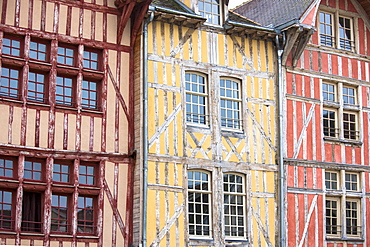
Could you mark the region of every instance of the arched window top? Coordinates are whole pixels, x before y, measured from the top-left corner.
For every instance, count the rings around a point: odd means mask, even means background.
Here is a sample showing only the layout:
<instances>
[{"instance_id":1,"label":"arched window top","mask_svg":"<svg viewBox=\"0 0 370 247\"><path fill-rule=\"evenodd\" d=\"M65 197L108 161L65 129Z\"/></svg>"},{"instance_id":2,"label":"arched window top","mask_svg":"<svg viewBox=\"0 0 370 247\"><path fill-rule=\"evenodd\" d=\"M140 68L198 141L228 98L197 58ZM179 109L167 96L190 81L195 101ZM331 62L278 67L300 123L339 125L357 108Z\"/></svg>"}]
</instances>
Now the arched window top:
<instances>
[{"instance_id":1,"label":"arched window top","mask_svg":"<svg viewBox=\"0 0 370 247\"><path fill-rule=\"evenodd\" d=\"M211 191L210 180L210 173L205 171L199 170L189 170L188 173L188 188L189 190L206 191Z\"/></svg>"}]
</instances>

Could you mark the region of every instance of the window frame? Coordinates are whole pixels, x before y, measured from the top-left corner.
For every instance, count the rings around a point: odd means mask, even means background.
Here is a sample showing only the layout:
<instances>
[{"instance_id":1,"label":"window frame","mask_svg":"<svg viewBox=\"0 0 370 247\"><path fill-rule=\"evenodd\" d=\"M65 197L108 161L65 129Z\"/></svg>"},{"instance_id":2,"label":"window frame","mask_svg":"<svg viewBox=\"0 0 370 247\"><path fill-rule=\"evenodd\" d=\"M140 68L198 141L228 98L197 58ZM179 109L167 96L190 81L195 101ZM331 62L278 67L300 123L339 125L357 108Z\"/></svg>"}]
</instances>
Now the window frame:
<instances>
[{"instance_id":1,"label":"window frame","mask_svg":"<svg viewBox=\"0 0 370 247\"><path fill-rule=\"evenodd\" d=\"M77 231L77 235L94 235L96 234L97 222L97 216L98 212L97 203L97 197L88 195L79 194L78 196L77 203L77 215L76 220L77 220L76 224L77 228L76 233ZM85 207L85 208L80 208L78 204L79 204L79 198L85 198L84 200L84 204L86 201L86 197L92 199L92 203L93 219L92 221L86 220L86 217L83 218L83 220L80 220L78 214L80 210L79 209L87 210L91 210L87 208L86 207L86 205L84 205ZM92 222L91 229L92 227L92 232L86 232L84 231L82 232L78 230L80 225L79 222L79 220L85 222ZM85 224L81 226L85 227L83 228L89 227L91 227Z\"/></svg>"},{"instance_id":2,"label":"window frame","mask_svg":"<svg viewBox=\"0 0 370 247\"><path fill-rule=\"evenodd\" d=\"M325 232L328 237L339 237L342 235L343 229L341 221L342 220L341 217L342 213L341 212L341 201L339 197L326 197L325 200ZM327 212L328 214L327 201L336 202L337 207L336 208L336 217L331 216L328 216ZM330 219L336 219L337 223L337 225L329 225L331 228L335 227L335 229L328 232L328 224L327 223L328 217L330 217ZM336 231L336 233L332 233L332 231Z\"/></svg>"},{"instance_id":3,"label":"window frame","mask_svg":"<svg viewBox=\"0 0 370 247\"><path fill-rule=\"evenodd\" d=\"M45 180L45 167L46 161L43 159L34 158L30 158L26 157L24 160L24 172L23 179L27 181L31 181L36 182L36 181L40 182L44 182ZM41 169L40 171L36 170L34 170L34 163L37 163L35 162L40 163L41 167ZM26 162L32 162L32 170L26 169ZM31 171L32 177L33 178L26 178L25 173L26 175L26 171ZM34 173L40 173L40 179L34 179Z\"/></svg>"},{"instance_id":4,"label":"window frame","mask_svg":"<svg viewBox=\"0 0 370 247\"><path fill-rule=\"evenodd\" d=\"M3 228L1 227L3 224L3 217L7 215L0 215L0 227L0 231L14 231L15 225L15 207L16 193L16 192L12 190L2 189L4 188L0 189L0 197L1 195L0 203L1 207L0 212L2 212L4 207L3 206L4 203L3 200L4 197L3 192L6 192L11 193L11 202L10 206L11 210L11 214L10 218L9 216L7 217L11 219L9 220L4 220L8 222L10 221L10 228ZM6 203L6 205L9 205L9 203Z\"/></svg>"},{"instance_id":5,"label":"window frame","mask_svg":"<svg viewBox=\"0 0 370 247\"><path fill-rule=\"evenodd\" d=\"M95 163L91 162L87 162L81 161L79 165L79 172L78 181L80 185L84 186L95 187L99 186L98 171L99 165ZM93 167L93 175L92 175L85 173L83 175L81 172L81 167L84 166L87 168L89 167ZM93 184L87 183L88 179L87 179L88 177L92 177L93 179ZM81 183L81 176L82 176L86 177L86 183ZM88 171L88 169L86 169L86 173Z\"/></svg>"},{"instance_id":6,"label":"window frame","mask_svg":"<svg viewBox=\"0 0 370 247\"><path fill-rule=\"evenodd\" d=\"M187 183L188 181L187 196L187 212L188 230L190 238L199 239L211 239L213 235L213 231L212 224L213 221L212 216L212 180L211 173L207 171L203 170L188 170L187 172L188 178ZM191 180L193 185L196 185L196 181L203 181L203 175L207 175L207 190L201 189L189 189L189 183ZM189 179L189 172L196 172L200 173L200 180L193 180ZM196 212L197 206L196 208L197 203L194 194L201 194L201 200L199 208L202 211L199 213ZM203 214L204 205L208 205L208 214ZM204 224L204 216L208 217L208 224ZM197 234L197 226L201 227L201 234ZM201 218L201 223L197 222L198 214ZM193 195L193 201L189 200L191 192ZM203 201L206 196L209 203L204 203ZM191 214L194 218L194 223L191 223ZM191 205L193 205L193 210L190 210ZM192 224L194 228L193 230L190 229ZM208 227L208 230L204 230L204 227ZM203 233L208 231L208 235ZM194 234L190 233L194 231Z\"/></svg>"},{"instance_id":7,"label":"window frame","mask_svg":"<svg viewBox=\"0 0 370 247\"><path fill-rule=\"evenodd\" d=\"M102 67L101 63L98 61L102 59L102 51L100 50L88 47L84 47L84 49L82 57L82 66L84 70L101 71ZM91 58L91 53L96 53L97 55L97 60L85 59L85 52L88 52L90 54L89 58ZM89 64L91 64L91 60L92 61L97 63L97 68L95 69L90 66L89 67L85 67L85 61L89 61Z\"/></svg>"},{"instance_id":8,"label":"window frame","mask_svg":"<svg viewBox=\"0 0 370 247\"><path fill-rule=\"evenodd\" d=\"M202 17L207 19L205 23L205 24L215 26L222 26L223 24L223 7L222 0L215 0L219 2L218 3L214 3L213 0L198 0L197 3L196 7L197 11ZM212 10L210 11L212 12L206 11L205 6L206 4L210 4ZM218 6L218 13L213 11L214 10L213 8L214 6ZM214 17L218 17L218 23L215 23L214 21ZM203 4L203 8L201 8L201 3ZM208 18L211 17L211 20Z\"/></svg>"},{"instance_id":9,"label":"window frame","mask_svg":"<svg viewBox=\"0 0 370 247\"><path fill-rule=\"evenodd\" d=\"M27 88L27 96L26 94L27 101L33 102L36 103L46 104L48 100L49 84L49 74L45 72L33 70L34 69L30 69L28 73L28 76L27 81L28 79ZM29 92L30 94L30 73L34 73L36 76L37 78L37 75L43 75L44 77L44 82L42 83L37 82L37 81L31 83L36 83L35 88L37 88L37 85L42 84L44 89L42 93L43 95L42 101L37 100L33 99L30 99ZM41 94L41 93L37 91L32 91L37 94ZM40 98L36 96L35 96L34 98Z\"/></svg>"},{"instance_id":10,"label":"window frame","mask_svg":"<svg viewBox=\"0 0 370 247\"><path fill-rule=\"evenodd\" d=\"M18 167L18 159L17 157L9 156L0 156L0 160L4 160L4 161L8 160L13 162L12 172L12 176L11 177L7 176L5 176L5 172L4 170L4 175L3 177L0 172L0 180L1 179L17 179ZM5 162L4 164L4 168L0 167L0 170L5 168Z\"/></svg>"},{"instance_id":11,"label":"window frame","mask_svg":"<svg viewBox=\"0 0 370 247\"><path fill-rule=\"evenodd\" d=\"M21 68L16 67L12 66L2 65L1 70L0 90L0 98L4 98L9 99L18 100L21 98L22 92L22 73ZM11 70L17 71L18 75L18 78L16 79L17 83L17 87L16 88L12 87L11 86L10 80L15 80L15 78L12 78L11 75ZM8 69L9 71L9 77L3 77L3 73L4 69ZM7 78L8 84L8 85L4 87L2 86L2 82L3 78ZM2 88L6 88L8 92L5 94L2 93ZM15 95L14 93L10 93L10 90L15 90L16 92L16 97L10 95Z\"/></svg>"},{"instance_id":12,"label":"window frame","mask_svg":"<svg viewBox=\"0 0 370 247\"><path fill-rule=\"evenodd\" d=\"M73 161L63 160L54 160L53 164L52 179L53 183L68 184L72 184L73 182L73 173L72 175L73 169ZM55 165L63 166L67 166L69 171L67 173L61 172L63 171L57 172L55 170ZM68 180L70 181L66 182L62 181L54 180L54 174L55 174L61 177L63 175L68 175Z\"/></svg>"},{"instance_id":13,"label":"window frame","mask_svg":"<svg viewBox=\"0 0 370 247\"><path fill-rule=\"evenodd\" d=\"M56 61L58 66L64 66L73 67L77 67L78 55L78 50L76 46L68 44L62 43L58 43L57 51L56 56ZM67 49L73 51L73 56L67 56ZM73 63L71 64L66 63L66 59L69 59L73 59ZM60 54L59 52L59 48L65 49L64 50L64 54ZM64 62L59 62L59 57L62 57Z\"/></svg>"},{"instance_id":14,"label":"window frame","mask_svg":"<svg viewBox=\"0 0 370 247\"><path fill-rule=\"evenodd\" d=\"M232 173L227 172L223 174L223 204L224 212L223 210L224 216L224 229L225 239L236 240L247 240L247 219L246 204L246 200L247 194L246 196L245 176L244 174ZM233 195L238 197L242 197L242 206L241 206L243 214L242 213L243 221L243 226L239 226L238 224L239 220L236 220L236 225L232 225L232 224L229 220L230 224L226 225L226 218L227 216L232 217L236 217L236 218L240 217L238 213L238 207L236 203L235 205L237 209L237 210L236 214L232 215L232 213L228 214L227 215L226 210L225 195ZM242 183L238 185L242 187L242 192L235 192L225 191L225 176L229 176L227 175L234 175L236 180L236 176L240 177L242 179ZM238 235L238 236L227 235L226 232L226 228L228 227L232 227L243 228L243 236ZM234 185L235 185L239 184L235 182ZM239 233L239 229L237 232ZM228 204L231 205L233 204Z\"/></svg>"},{"instance_id":15,"label":"window frame","mask_svg":"<svg viewBox=\"0 0 370 247\"><path fill-rule=\"evenodd\" d=\"M76 77L71 76L67 76L63 74L57 74L56 78L55 87L55 103L57 106L66 107L72 108L76 106ZM65 86L65 79L70 79L71 81L71 86ZM63 78L63 85L58 85L58 78ZM70 89L71 91L71 95L66 95L65 92L66 89ZM58 87L62 88L63 90L63 94L58 94ZM65 100L65 98L69 98L71 99L70 104L68 104L69 102ZM63 99L63 101L58 100L57 97L62 97Z\"/></svg>"},{"instance_id":16,"label":"window frame","mask_svg":"<svg viewBox=\"0 0 370 247\"><path fill-rule=\"evenodd\" d=\"M318 35L319 37L318 44L327 47L350 52L355 52L356 42L354 32L354 21L353 17L343 15L337 11L334 12L326 9L319 10L318 19L317 24L318 22L318 29L319 31ZM340 24L340 18L346 19L350 21L350 39L346 39L350 44L350 48L345 48L348 46L342 46L341 42L344 38L341 38L341 30L342 28ZM321 22L321 14L330 15L332 22L331 29L332 35L327 35L326 31L322 32L322 24L328 26L330 25L325 22ZM326 43L328 41L322 42L322 35L324 36L331 37L332 41L331 40L331 45ZM327 38L323 39L327 41Z\"/></svg>"},{"instance_id":17,"label":"window frame","mask_svg":"<svg viewBox=\"0 0 370 247\"><path fill-rule=\"evenodd\" d=\"M50 41L41 39L33 38L31 37L30 43L30 47L29 58L31 61L35 61L49 63L50 61ZM45 52L39 51L39 45L45 45L46 47L46 48ZM44 54L45 54L45 60L39 59L38 60L39 54L39 53ZM36 50L31 48L31 44L32 42L37 44L37 48ZM37 56L36 57L38 58L35 58L31 57L31 52L35 52Z\"/></svg>"},{"instance_id":18,"label":"window frame","mask_svg":"<svg viewBox=\"0 0 370 247\"><path fill-rule=\"evenodd\" d=\"M325 186L326 190L335 191L340 190L340 173L337 171L325 171ZM330 188L327 187L327 181L331 186L334 182L336 183L336 187L335 189L330 186ZM336 180L333 180L331 175L332 175L335 174L336 176ZM326 175L328 174L330 175L330 179L328 181Z\"/></svg>"},{"instance_id":19,"label":"window frame","mask_svg":"<svg viewBox=\"0 0 370 247\"><path fill-rule=\"evenodd\" d=\"M191 125L200 126L204 127L209 126L210 123L208 95L208 79L207 75L200 73L192 71L186 71L185 74L185 120L187 125ZM191 76L193 75L197 76L197 82L196 81L197 88L202 85L198 83L199 79L198 78L202 77L204 81L203 88L204 86L204 93L201 93L197 91L189 90L187 88L187 83L189 83L190 90L193 86L195 82L191 81ZM187 98L188 94L192 99L194 95L195 96L197 97L198 103L200 97L204 98L204 104L194 103L193 102L191 98L191 102L187 102ZM194 113L193 111L193 107L194 105L198 105L197 109L198 113ZM199 111L199 107L204 107L204 114L200 114ZM190 76L190 80L188 82L186 78L188 74ZM198 121L192 120L194 119L194 115L196 115ZM188 105L189 105L191 109L192 110L188 112ZM203 116L204 120L201 119L201 116ZM191 118L188 117L188 115L191 115Z\"/></svg>"},{"instance_id":20,"label":"window frame","mask_svg":"<svg viewBox=\"0 0 370 247\"><path fill-rule=\"evenodd\" d=\"M8 56L16 58L23 58L24 56L24 38L21 36L14 35L6 33L5 32L2 41L2 47L1 49L2 55ZM8 53L4 53L4 39L10 39L12 44L12 41L18 41L20 44L19 51L19 55L15 55L11 54L13 49L14 49L12 45L8 46L10 50L10 54Z\"/></svg>"},{"instance_id":21,"label":"window frame","mask_svg":"<svg viewBox=\"0 0 370 247\"><path fill-rule=\"evenodd\" d=\"M236 131L242 131L243 127L242 120L242 111L243 113L242 104L242 82L239 80L232 78L224 77L220 77L219 82L219 87L220 93L219 92L220 107L220 120L221 128ZM237 92L238 96L237 98L235 97L228 97L226 94L227 94L227 90L231 90L231 92ZM232 109L227 106L223 107L222 104L223 99L225 103L230 102L232 103ZM232 111L233 118L231 118L231 119L227 117L227 113L228 111ZM237 83L235 84L239 87L237 89L233 89L232 83ZM230 81L231 85L231 89L227 87L227 81ZM223 97L221 91L225 89L225 95ZM238 114L238 118L234 118L234 114L237 112ZM238 107L238 109L234 109L234 104L235 102ZM232 121L232 126L231 128L227 122ZM226 116L223 116L222 111L225 110L226 112ZM224 82L224 87L221 86L222 82L223 80ZM226 121L226 126L223 125L223 121ZM234 123L237 122L239 123Z\"/></svg>"},{"instance_id":22,"label":"window frame","mask_svg":"<svg viewBox=\"0 0 370 247\"><path fill-rule=\"evenodd\" d=\"M71 200L71 196L66 194L53 193L51 196L51 217L50 215L51 221L50 228L50 232L54 233L63 234L70 234L72 229L71 218L71 211L73 211L71 206L72 204ZM67 212L66 215L66 219L57 218L53 218L53 208L58 208L58 212L59 212L61 208L65 208ZM59 230L60 225L65 225L66 227L66 231L54 231L53 228L53 220L56 220L58 223L57 225ZM67 202L66 203L66 207L64 207L60 206L60 201L59 197L62 197L60 196L66 197ZM53 198L54 196L58 196L58 205L57 207L53 206ZM58 222L64 221L67 223L63 224Z\"/></svg>"},{"instance_id":23,"label":"window frame","mask_svg":"<svg viewBox=\"0 0 370 247\"><path fill-rule=\"evenodd\" d=\"M85 78L87 77L83 78L81 86L81 107L84 109L98 111L96 110L100 110L100 103L101 81L95 79ZM90 83L95 83L96 85L96 89L94 90L96 91L90 89ZM92 99L90 98L90 94L91 92L95 92L96 98L97 99ZM84 82L86 82L89 84L89 88L88 89L84 88ZM84 92L87 92L89 96L87 97L89 98L84 98ZM89 103L91 102L95 102L96 104L95 106ZM88 104L84 104L84 100L88 101L89 102Z\"/></svg>"}]
</instances>

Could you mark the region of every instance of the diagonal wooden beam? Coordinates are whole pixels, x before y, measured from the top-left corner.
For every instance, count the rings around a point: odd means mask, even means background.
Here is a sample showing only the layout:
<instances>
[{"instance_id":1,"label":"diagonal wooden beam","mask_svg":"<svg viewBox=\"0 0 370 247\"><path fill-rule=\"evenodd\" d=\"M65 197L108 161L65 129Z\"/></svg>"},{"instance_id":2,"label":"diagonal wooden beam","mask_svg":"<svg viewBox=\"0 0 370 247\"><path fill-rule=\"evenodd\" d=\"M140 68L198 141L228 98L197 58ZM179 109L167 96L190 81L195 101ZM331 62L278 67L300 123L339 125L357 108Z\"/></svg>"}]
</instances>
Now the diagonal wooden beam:
<instances>
[{"instance_id":1,"label":"diagonal wooden beam","mask_svg":"<svg viewBox=\"0 0 370 247\"><path fill-rule=\"evenodd\" d=\"M173 112L169 115L162 125L157 131L150 139L148 144L150 148L152 146L154 142L158 137L161 134L169 127L169 123L176 117L179 112L181 108L181 104L177 105Z\"/></svg>"},{"instance_id":2,"label":"diagonal wooden beam","mask_svg":"<svg viewBox=\"0 0 370 247\"><path fill-rule=\"evenodd\" d=\"M129 114L127 106L123 98L122 94L121 94L118 86L115 80L111 70L108 64L107 69L108 67L108 73L114 88L116 92L116 95L118 99L121 104L122 107L129 122L130 122L131 118L130 114Z\"/></svg>"},{"instance_id":3,"label":"diagonal wooden beam","mask_svg":"<svg viewBox=\"0 0 370 247\"><path fill-rule=\"evenodd\" d=\"M184 205L181 205L177 207L174 214L169 221L166 222L166 224L159 233L155 239L151 244L150 246L158 246L160 242L176 221L179 217L181 213L182 213L184 209Z\"/></svg>"},{"instance_id":4,"label":"diagonal wooden beam","mask_svg":"<svg viewBox=\"0 0 370 247\"><path fill-rule=\"evenodd\" d=\"M185 34L180 40L177 46L170 52L170 56L173 57L175 57L178 52L182 49L184 45L190 38L196 29L192 28L189 28Z\"/></svg>"},{"instance_id":5,"label":"diagonal wooden beam","mask_svg":"<svg viewBox=\"0 0 370 247\"><path fill-rule=\"evenodd\" d=\"M122 39L123 33L129 19L134 8L136 3L135 1L132 1L125 5L124 5L118 28L117 39L117 44L121 44L120 43Z\"/></svg>"},{"instance_id":6,"label":"diagonal wooden beam","mask_svg":"<svg viewBox=\"0 0 370 247\"><path fill-rule=\"evenodd\" d=\"M127 235L126 231L125 231L126 229L121 216L117 208L117 203L115 199L114 199L107 183L105 179L104 178L103 186L107 196L109 202L112 208L113 214L117 222L121 232L124 237Z\"/></svg>"},{"instance_id":7,"label":"diagonal wooden beam","mask_svg":"<svg viewBox=\"0 0 370 247\"><path fill-rule=\"evenodd\" d=\"M305 224L304 231L303 231L299 246L297 247L302 247L304 243L306 234L307 234L308 228L313 211L315 209L318 196L319 195L315 195L314 199L312 201L309 212L308 213L307 218Z\"/></svg>"},{"instance_id":8,"label":"diagonal wooden beam","mask_svg":"<svg viewBox=\"0 0 370 247\"><path fill-rule=\"evenodd\" d=\"M254 64L252 60L246 56L244 48L240 45L235 36L230 36L234 44L237 48L239 52L242 56L244 59L244 60L249 66L252 71L253 71L257 70L254 68Z\"/></svg>"},{"instance_id":9,"label":"diagonal wooden beam","mask_svg":"<svg viewBox=\"0 0 370 247\"><path fill-rule=\"evenodd\" d=\"M271 139L269 138L265 132L265 131L254 115L251 110L247 108L246 111L247 113L251 118L253 122L253 123L257 128L264 139L265 139L272 150L276 151L276 148L273 144Z\"/></svg>"},{"instance_id":10,"label":"diagonal wooden beam","mask_svg":"<svg viewBox=\"0 0 370 247\"><path fill-rule=\"evenodd\" d=\"M259 216L256 212L252 206L251 208L252 214L254 217L257 223L259 229L262 233L265 239L267 246L271 247L273 246L269 237L269 234L266 229L265 229L263 224Z\"/></svg>"},{"instance_id":11,"label":"diagonal wooden beam","mask_svg":"<svg viewBox=\"0 0 370 247\"><path fill-rule=\"evenodd\" d=\"M314 111L315 107L315 103L313 103L311 107L308 115L304 123L304 125L301 132L300 136L296 145L294 149L294 153L293 157L296 159L299 153L300 147L302 143L305 136L306 136L306 132L308 125L312 118Z\"/></svg>"}]
</instances>

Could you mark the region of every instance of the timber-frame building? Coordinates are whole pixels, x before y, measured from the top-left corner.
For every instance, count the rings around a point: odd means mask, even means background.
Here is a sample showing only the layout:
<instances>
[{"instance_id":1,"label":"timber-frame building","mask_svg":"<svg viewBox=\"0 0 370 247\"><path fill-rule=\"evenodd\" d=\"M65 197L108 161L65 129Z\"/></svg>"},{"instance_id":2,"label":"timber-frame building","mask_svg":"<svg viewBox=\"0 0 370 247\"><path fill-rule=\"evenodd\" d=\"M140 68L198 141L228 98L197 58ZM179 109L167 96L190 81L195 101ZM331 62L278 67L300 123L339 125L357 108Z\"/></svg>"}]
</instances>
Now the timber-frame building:
<instances>
[{"instance_id":1,"label":"timber-frame building","mask_svg":"<svg viewBox=\"0 0 370 247\"><path fill-rule=\"evenodd\" d=\"M150 1L101 0L1 0L0 5L0 67L1 73L0 96L0 210L0 245L44 246L59 247L74 246L128 246L132 241L133 231L132 226L133 168L135 160L133 130L133 44Z\"/></svg>"},{"instance_id":2,"label":"timber-frame building","mask_svg":"<svg viewBox=\"0 0 370 247\"><path fill-rule=\"evenodd\" d=\"M135 133L139 160L135 172L135 205L142 205L134 208L134 246L225 246L275 246L277 230L277 207L276 122L275 48L274 43L276 34L273 29L261 26L228 10L228 1L171 0L167 1L153 0L144 27L142 43L137 43L136 50L144 63L135 65L135 73L143 76L135 82L135 103L143 108L135 107L135 126L141 126Z\"/></svg>"}]
</instances>

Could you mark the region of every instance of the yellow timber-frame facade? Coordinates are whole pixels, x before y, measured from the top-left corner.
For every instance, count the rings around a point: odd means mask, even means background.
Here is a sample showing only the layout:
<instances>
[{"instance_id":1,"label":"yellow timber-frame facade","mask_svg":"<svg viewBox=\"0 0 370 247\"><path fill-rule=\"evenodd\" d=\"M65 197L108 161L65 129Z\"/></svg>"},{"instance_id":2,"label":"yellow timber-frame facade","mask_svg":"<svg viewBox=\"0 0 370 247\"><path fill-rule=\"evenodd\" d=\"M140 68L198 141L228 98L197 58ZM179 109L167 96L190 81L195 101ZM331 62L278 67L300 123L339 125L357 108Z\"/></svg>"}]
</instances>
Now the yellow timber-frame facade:
<instances>
[{"instance_id":1,"label":"yellow timber-frame facade","mask_svg":"<svg viewBox=\"0 0 370 247\"><path fill-rule=\"evenodd\" d=\"M276 103L276 55L274 30L258 25L228 10L226 1L217 1L175 0L165 1L153 0L144 24L144 37L136 43L135 75L140 75L135 82L135 121L136 131L135 148L139 151L135 173L134 224L134 246L240 246L275 246L278 232L277 193L277 176L278 168L276 164L277 148Z\"/></svg>"}]
</instances>

